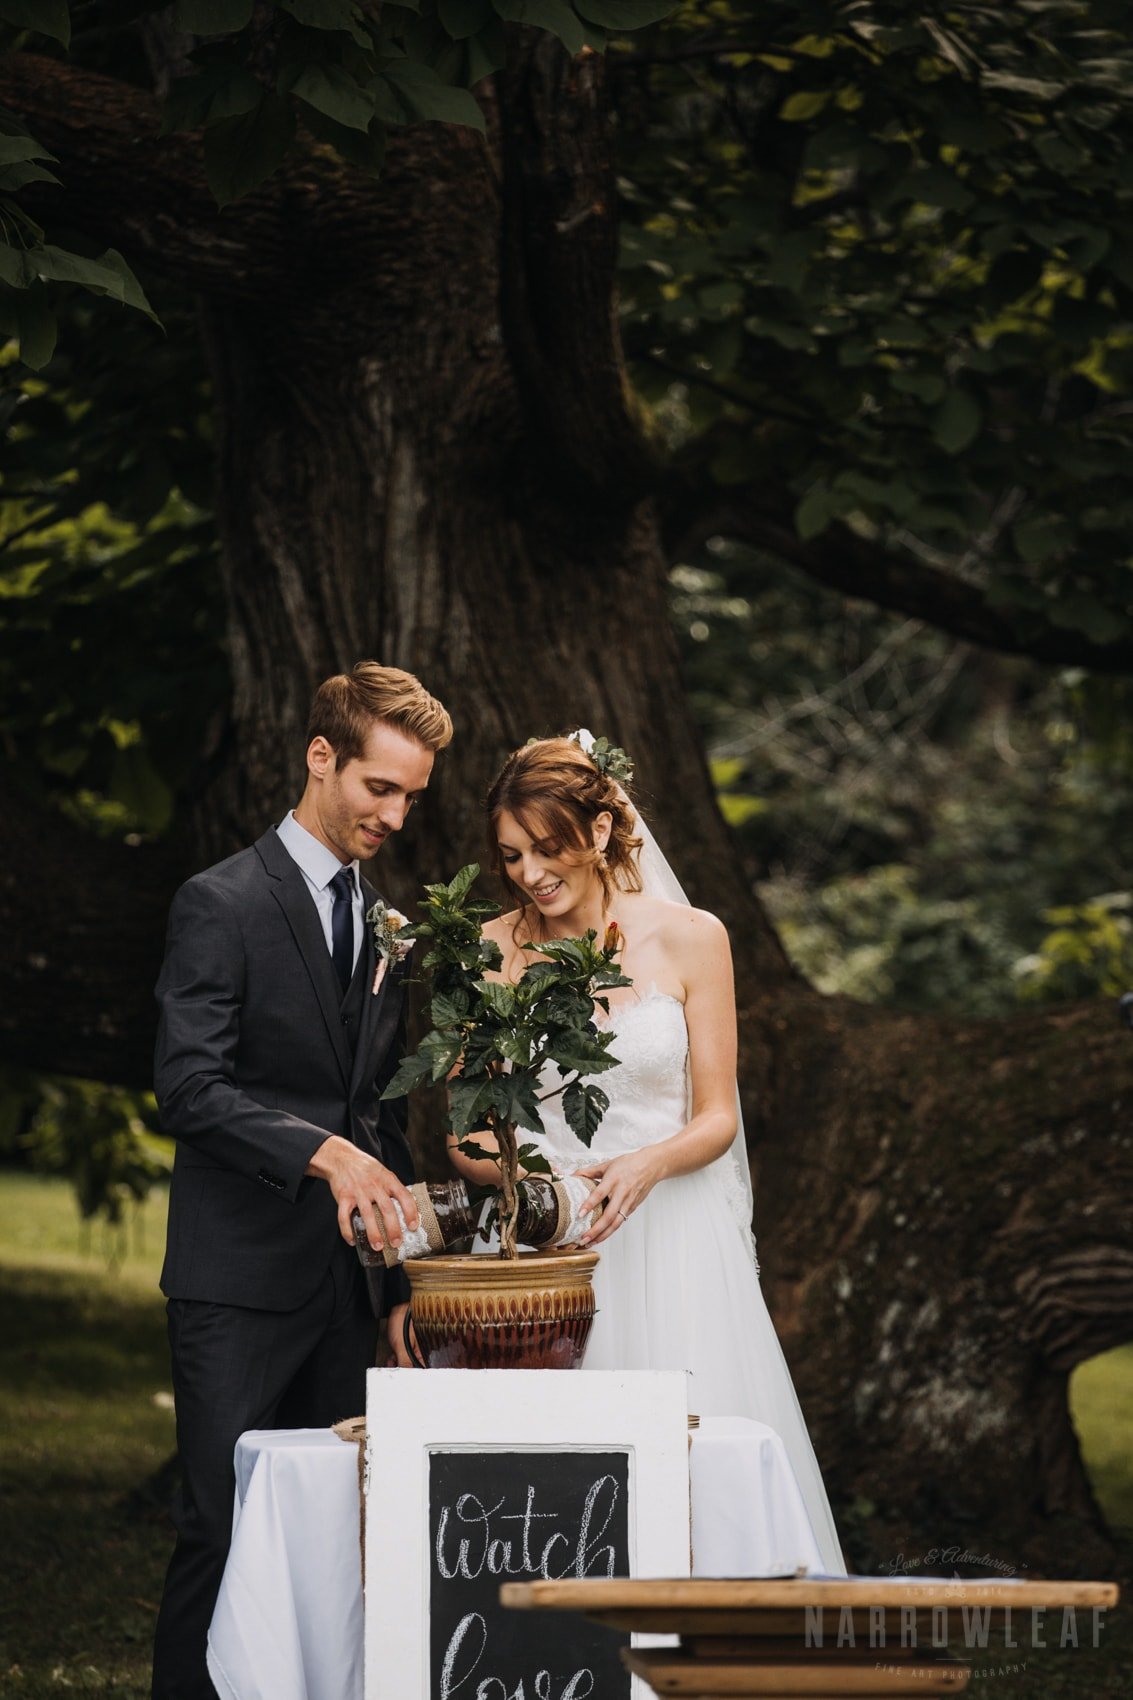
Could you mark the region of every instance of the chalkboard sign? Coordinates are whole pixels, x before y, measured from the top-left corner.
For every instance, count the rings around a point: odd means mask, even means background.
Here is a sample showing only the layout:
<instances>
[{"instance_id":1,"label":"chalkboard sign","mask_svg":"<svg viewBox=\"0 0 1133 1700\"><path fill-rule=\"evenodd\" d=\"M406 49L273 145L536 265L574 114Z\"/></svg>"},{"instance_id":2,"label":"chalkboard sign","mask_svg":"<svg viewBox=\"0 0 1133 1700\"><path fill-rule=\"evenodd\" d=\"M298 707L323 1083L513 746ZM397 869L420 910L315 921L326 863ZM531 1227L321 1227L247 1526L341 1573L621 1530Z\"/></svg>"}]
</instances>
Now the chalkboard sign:
<instances>
[{"instance_id":1,"label":"chalkboard sign","mask_svg":"<svg viewBox=\"0 0 1133 1700\"><path fill-rule=\"evenodd\" d=\"M689 1507L686 1379L681 1372L371 1370L368 1377L365 1482L365 1700L647 1700L648 1689L625 1670L618 1653L626 1638L567 1614L510 1611L499 1605L499 1587L508 1581L612 1576L683 1577L689 1571ZM636 1636L638 1645L668 1638Z\"/></svg>"},{"instance_id":2,"label":"chalkboard sign","mask_svg":"<svg viewBox=\"0 0 1133 1700\"><path fill-rule=\"evenodd\" d=\"M505 1581L630 1575L629 1530L630 1458L628 1451L495 1451L432 1451L429 1458L429 1533L431 1554L429 1700L471 1700L477 1693L542 1700L629 1700L631 1677L618 1655L630 1637L563 1613L514 1613L499 1606L499 1585Z\"/></svg>"}]
</instances>

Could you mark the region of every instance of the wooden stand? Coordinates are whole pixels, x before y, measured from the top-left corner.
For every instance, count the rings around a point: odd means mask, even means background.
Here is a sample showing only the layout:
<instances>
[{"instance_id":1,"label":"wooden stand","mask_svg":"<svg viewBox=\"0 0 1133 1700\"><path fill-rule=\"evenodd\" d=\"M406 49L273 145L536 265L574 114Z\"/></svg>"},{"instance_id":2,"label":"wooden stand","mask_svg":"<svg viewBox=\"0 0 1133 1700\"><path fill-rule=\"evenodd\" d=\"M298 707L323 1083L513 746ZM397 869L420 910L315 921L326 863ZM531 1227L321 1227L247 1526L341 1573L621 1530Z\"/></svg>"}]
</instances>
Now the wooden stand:
<instances>
[{"instance_id":1,"label":"wooden stand","mask_svg":"<svg viewBox=\"0 0 1133 1700\"><path fill-rule=\"evenodd\" d=\"M1080 1644L1092 1635L1092 1611L1114 1606L1119 1592L1115 1584L1048 1581L1002 1583L937 1579L909 1582L867 1578L822 1581L800 1578L793 1580L589 1580L505 1584L500 1591L501 1603L514 1609L575 1611L599 1623L633 1632L680 1635L680 1647L626 1650L622 1658L659 1696L674 1695L689 1700L731 1700L738 1696L760 1696L764 1700L794 1700L800 1695L885 1700L897 1695L956 1693L969 1683L970 1669L966 1656L947 1652L948 1643L966 1642L975 1624L981 1645L987 1633L1010 1624L1021 1651L1030 1645L1033 1611L1072 1611L1085 1615L1077 1630ZM1047 1624L1053 1642L1059 1632Z\"/></svg>"}]
</instances>

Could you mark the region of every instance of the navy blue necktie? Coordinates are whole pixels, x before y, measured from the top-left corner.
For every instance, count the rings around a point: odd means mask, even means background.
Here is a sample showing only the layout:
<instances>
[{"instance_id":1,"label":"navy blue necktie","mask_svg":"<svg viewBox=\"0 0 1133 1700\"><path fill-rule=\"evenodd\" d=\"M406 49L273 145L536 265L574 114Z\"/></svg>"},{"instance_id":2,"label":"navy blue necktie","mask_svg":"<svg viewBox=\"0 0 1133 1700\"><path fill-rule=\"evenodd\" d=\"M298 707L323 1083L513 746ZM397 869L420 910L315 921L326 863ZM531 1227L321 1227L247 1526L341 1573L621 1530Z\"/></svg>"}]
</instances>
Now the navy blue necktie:
<instances>
[{"instance_id":1,"label":"navy blue necktie","mask_svg":"<svg viewBox=\"0 0 1133 1700\"><path fill-rule=\"evenodd\" d=\"M341 868L330 882L334 900L332 914L332 959L345 995L353 972L354 941L353 912L354 880L352 867Z\"/></svg>"}]
</instances>

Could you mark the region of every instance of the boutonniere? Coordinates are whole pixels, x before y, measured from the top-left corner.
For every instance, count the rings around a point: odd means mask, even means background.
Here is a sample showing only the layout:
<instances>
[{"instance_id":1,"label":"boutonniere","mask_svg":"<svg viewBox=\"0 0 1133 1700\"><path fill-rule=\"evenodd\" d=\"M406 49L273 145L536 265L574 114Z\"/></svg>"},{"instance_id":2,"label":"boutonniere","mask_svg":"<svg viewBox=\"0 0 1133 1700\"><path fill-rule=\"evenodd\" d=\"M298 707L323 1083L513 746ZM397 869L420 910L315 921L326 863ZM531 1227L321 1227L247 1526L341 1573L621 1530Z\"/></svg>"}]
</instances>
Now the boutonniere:
<instances>
[{"instance_id":1,"label":"boutonniere","mask_svg":"<svg viewBox=\"0 0 1133 1700\"><path fill-rule=\"evenodd\" d=\"M372 995L376 995L391 961L396 963L406 958L413 947L413 939L400 937L402 930L409 926L407 917L378 899L366 913L366 919L371 927L377 959L377 964L372 987Z\"/></svg>"}]
</instances>

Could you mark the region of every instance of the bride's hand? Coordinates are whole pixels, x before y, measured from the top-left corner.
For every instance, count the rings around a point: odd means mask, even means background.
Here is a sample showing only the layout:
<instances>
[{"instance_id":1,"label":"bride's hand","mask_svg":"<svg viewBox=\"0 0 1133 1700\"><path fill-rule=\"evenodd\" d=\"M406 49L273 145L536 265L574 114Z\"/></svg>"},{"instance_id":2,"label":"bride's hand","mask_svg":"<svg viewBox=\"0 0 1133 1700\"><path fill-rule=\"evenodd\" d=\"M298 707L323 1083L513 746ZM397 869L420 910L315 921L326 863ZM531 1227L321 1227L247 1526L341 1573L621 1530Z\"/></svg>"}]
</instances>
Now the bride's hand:
<instances>
[{"instance_id":1,"label":"bride's hand","mask_svg":"<svg viewBox=\"0 0 1133 1700\"><path fill-rule=\"evenodd\" d=\"M578 1243L581 1249L598 1245L619 1229L645 1199L659 1178L655 1153L647 1147L575 1171L578 1176L595 1181L594 1187L580 1208L583 1213L595 1212L593 1225Z\"/></svg>"}]
</instances>

